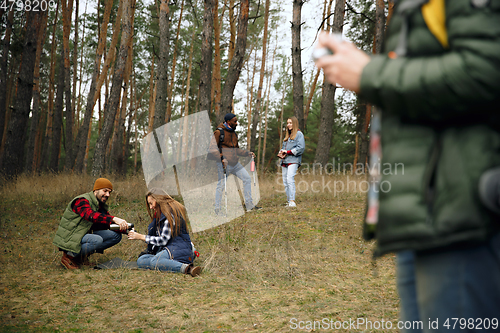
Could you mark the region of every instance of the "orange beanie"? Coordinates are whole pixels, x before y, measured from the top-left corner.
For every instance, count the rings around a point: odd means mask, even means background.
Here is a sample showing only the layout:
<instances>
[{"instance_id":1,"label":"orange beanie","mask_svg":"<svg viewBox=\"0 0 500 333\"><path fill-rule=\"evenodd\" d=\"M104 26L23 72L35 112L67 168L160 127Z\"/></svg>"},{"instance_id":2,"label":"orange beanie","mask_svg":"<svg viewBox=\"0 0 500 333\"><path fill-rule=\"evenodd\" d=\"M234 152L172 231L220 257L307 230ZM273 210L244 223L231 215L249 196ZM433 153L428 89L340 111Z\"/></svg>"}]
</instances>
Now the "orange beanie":
<instances>
[{"instance_id":1,"label":"orange beanie","mask_svg":"<svg viewBox=\"0 0 500 333\"><path fill-rule=\"evenodd\" d=\"M108 179L104 178L99 178L95 181L93 189L94 191L97 190L105 188L109 188L109 189L113 190L113 188L112 184Z\"/></svg>"}]
</instances>

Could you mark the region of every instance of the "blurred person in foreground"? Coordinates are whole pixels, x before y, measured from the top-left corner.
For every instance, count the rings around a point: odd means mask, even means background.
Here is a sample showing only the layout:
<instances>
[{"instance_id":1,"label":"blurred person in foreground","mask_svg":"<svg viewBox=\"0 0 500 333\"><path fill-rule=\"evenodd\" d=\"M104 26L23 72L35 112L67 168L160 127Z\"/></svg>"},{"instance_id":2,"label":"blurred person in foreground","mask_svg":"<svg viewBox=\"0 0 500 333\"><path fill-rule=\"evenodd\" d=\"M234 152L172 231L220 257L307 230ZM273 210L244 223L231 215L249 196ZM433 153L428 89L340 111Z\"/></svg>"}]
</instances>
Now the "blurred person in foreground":
<instances>
[{"instance_id":1,"label":"blurred person in foreground","mask_svg":"<svg viewBox=\"0 0 500 333\"><path fill-rule=\"evenodd\" d=\"M402 319L406 321L405 304L416 303L414 308L423 325L412 331L443 332L499 330L500 307L500 216L487 206L499 207L499 172L500 152L500 0L398 0L386 36L385 54L369 56L351 44L326 34L320 36L318 46L330 49L334 53L319 59L315 64L324 70L327 79L359 94L361 98L382 108L381 143L383 165L403 163L404 173L382 174L382 180L391 184L391 191L379 192L378 222L374 228L377 241L376 257L391 252L405 253L404 265L398 265L398 279L407 278L406 290L400 290ZM371 227L365 223L365 236Z\"/></svg>"},{"instance_id":2,"label":"blurred person in foreground","mask_svg":"<svg viewBox=\"0 0 500 333\"><path fill-rule=\"evenodd\" d=\"M63 253L61 260L61 264L68 269L77 269L82 265L88 265L88 256L96 252L103 253L104 250L113 246L120 242L122 238L121 232L126 232L128 227L127 222L120 218L110 215L108 211L108 207L106 203L113 189L112 183L107 178L99 178L94 182L93 191L80 195L71 200L64 212L52 243L59 248ZM117 223L120 227L120 232L109 230L110 223Z\"/></svg>"},{"instance_id":3,"label":"blurred person in foreground","mask_svg":"<svg viewBox=\"0 0 500 333\"><path fill-rule=\"evenodd\" d=\"M137 261L139 268L171 272L179 272L193 276L198 276L201 272L201 267L192 265L195 258L195 252L187 228L185 207L174 199L161 189L153 188L146 195L146 206L152 221L148 228L148 235L139 234L133 230L128 232L128 239L133 240L143 240L148 246L146 253L141 253Z\"/></svg>"},{"instance_id":4,"label":"blurred person in foreground","mask_svg":"<svg viewBox=\"0 0 500 333\"><path fill-rule=\"evenodd\" d=\"M248 211L261 209L261 207L254 205L251 192L251 178L247 171L239 161L239 156L250 156L255 159L255 153L239 148L238 137L236 131L238 124L238 120L236 115L232 113L227 113L224 118L224 122L219 125L210 144L210 153L217 162L218 172L218 180L215 197L215 213L218 215L222 213L220 205L224 186L228 175L232 174L239 178L243 183L243 191L246 210Z\"/></svg>"},{"instance_id":5,"label":"blurred person in foreground","mask_svg":"<svg viewBox=\"0 0 500 333\"><path fill-rule=\"evenodd\" d=\"M286 195L287 195L287 207L296 207L295 198L296 189L295 184L295 180L294 178L301 163L302 159L302 155L305 149L305 141L303 133L300 130L298 120L295 116L293 116L287 119L286 134L282 144L282 148L278 154L282 168L282 177Z\"/></svg>"}]
</instances>

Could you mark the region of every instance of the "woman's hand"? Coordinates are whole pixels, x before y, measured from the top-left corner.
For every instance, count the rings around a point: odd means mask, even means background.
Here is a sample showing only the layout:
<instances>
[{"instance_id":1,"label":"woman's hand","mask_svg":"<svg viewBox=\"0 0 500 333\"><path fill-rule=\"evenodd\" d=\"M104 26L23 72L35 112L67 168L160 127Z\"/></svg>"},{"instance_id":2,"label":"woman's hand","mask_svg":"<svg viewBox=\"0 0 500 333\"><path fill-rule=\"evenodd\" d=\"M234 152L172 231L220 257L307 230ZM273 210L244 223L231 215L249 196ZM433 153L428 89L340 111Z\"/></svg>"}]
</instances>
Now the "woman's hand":
<instances>
[{"instance_id":1,"label":"woman's hand","mask_svg":"<svg viewBox=\"0 0 500 333\"><path fill-rule=\"evenodd\" d=\"M133 230L130 230L128 234L128 239L131 240L141 240L145 241L145 235L138 233Z\"/></svg>"},{"instance_id":2,"label":"woman's hand","mask_svg":"<svg viewBox=\"0 0 500 333\"><path fill-rule=\"evenodd\" d=\"M287 154L286 151L282 150L280 150L277 156L281 159L284 159L285 158Z\"/></svg>"}]
</instances>

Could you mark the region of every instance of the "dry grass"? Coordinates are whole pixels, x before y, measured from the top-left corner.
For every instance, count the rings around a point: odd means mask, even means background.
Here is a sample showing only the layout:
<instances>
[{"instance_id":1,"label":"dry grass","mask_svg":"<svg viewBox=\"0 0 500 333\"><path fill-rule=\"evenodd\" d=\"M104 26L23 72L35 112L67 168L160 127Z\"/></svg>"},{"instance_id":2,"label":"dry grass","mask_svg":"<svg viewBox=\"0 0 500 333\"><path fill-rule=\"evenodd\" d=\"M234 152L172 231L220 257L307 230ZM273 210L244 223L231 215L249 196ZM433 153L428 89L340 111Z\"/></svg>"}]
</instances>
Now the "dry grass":
<instances>
[{"instance_id":1,"label":"dry grass","mask_svg":"<svg viewBox=\"0 0 500 333\"><path fill-rule=\"evenodd\" d=\"M0 261L1 271L0 332L180 332L284 332L291 331L291 318L303 321L340 320L363 318L373 321L390 320L396 323L398 302L395 286L393 256L377 259L375 270L372 265L371 255L373 244L361 240L361 221L364 209L364 195L359 192L330 193L326 190L317 192L318 186L297 195L297 209L291 210L284 207L285 197L273 174L260 180L262 210L248 214L227 224L191 235L201 255L197 262L205 267L204 273L198 278L178 274L120 269L99 271L87 268L74 272L63 269L59 262L60 254L51 242L62 211L72 197L92 188L92 177L60 176L20 177L14 185L1 188L0 235L2 241ZM110 201L110 212L133 222L142 233L148 224L143 195L146 191L143 179L113 180L115 190ZM117 257L133 261L145 245L125 239L102 255L95 254L90 259L97 263ZM297 175L297 182L323 181L321 177ZM346 181L345 175L325 179Z\"/></svg>"}]
</instances>

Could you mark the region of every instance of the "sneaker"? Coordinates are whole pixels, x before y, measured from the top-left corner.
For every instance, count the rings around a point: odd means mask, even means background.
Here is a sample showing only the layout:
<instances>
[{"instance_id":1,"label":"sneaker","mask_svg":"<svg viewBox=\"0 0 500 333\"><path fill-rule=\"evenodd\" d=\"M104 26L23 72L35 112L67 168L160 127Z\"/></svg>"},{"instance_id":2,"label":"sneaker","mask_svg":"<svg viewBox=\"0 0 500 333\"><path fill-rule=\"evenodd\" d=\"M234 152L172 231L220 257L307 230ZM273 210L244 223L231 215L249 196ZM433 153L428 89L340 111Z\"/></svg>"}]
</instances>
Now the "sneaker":
<instances>
[{"instance_id":1,"label":"sneaker","mask_svg":"<svg viewBox=\"0 0 500 333\"><path fill-rule=\"evenodd\" d=\"M67 269L78 269L81 267L79 267L77 259L66 254L68 253L64 252L62 257L61 260L61 264Z\"/></svg>"},{"instance_id":2,"label":"sneaker","mask_svg":"<svg viewBox=\"0 0 500 333\"><path fill-rule=\"evenodd\" d=\"M296 207L296 203L294 201L290 201L288 204L288 207Z\"/></svg>"},{"instance_id":3,"label":"sneaker","mask_svg":"<svg viewBox=\"0 0 500 333\"><path fill-rule=\"evenodd\" d=\"M479 193L481 201L485 206L495 213L500 214L500 168L495 168L489 170L482 174L479 181Z\"/></svg>"}]
</instances>

